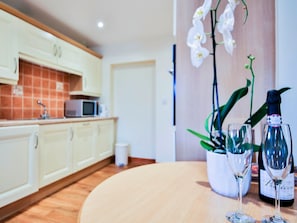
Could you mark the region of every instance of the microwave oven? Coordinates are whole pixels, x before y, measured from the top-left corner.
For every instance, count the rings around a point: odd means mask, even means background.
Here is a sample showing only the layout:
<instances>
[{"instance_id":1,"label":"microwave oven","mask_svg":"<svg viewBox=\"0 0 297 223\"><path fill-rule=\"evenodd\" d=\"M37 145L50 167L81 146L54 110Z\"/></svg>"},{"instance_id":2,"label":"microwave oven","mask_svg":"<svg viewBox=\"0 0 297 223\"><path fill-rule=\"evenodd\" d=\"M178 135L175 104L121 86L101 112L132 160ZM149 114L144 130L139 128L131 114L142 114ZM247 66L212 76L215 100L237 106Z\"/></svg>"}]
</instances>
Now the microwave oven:
<instances>
[{"instance_id":1,"label":"microwave oven","mask_svg":"<svg viewBox=\"0 0 297 223\"><path fill-rule=\"evenodd\" d=\"M98 102L95 100L78 99L75 99L71 100L66 100L65 103L64 111L65 117L85 117L98 116Z\"/></svg>"}]
</instances>

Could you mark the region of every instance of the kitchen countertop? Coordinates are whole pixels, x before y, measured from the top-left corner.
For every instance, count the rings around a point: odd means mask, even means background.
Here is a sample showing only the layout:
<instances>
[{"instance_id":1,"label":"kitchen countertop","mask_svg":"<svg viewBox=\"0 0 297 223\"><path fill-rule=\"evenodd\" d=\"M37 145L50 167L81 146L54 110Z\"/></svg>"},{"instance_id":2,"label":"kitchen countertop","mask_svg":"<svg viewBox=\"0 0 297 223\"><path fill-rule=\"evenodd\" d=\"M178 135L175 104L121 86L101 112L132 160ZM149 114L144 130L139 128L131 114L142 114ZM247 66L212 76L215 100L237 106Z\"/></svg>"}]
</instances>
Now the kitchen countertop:
<instances>
[{"instance_id":1,"label":"kitchen countertop","mask_svg":"<svg viewBox=\"0 0 297 223\"><path fill-rule=\"evenodd\" d=\"M62 118L58 118L40 119L35 119L15 120L10 120L0 119L0 127L16 126L27 125L44 125L51 124L68 123L81 122L88 121L107 120L111 120L111 119L115 120L118 118L116 117L89 117L83 118L85 117L79 118L68 118L60 117Z\"/></svg>"}]
</instances>

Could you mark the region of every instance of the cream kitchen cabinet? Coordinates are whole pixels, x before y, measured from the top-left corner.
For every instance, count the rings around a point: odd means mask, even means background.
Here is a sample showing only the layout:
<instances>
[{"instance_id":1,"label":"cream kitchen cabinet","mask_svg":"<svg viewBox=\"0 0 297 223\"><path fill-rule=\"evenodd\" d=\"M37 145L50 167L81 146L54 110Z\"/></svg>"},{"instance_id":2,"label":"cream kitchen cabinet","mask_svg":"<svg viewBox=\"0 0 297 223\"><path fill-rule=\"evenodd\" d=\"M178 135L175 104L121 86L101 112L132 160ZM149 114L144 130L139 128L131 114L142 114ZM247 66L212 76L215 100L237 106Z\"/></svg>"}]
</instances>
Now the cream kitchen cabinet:
<instances>
[{"instance_id":1,"label":"cream kitchen cabinet","mask_svg":"<svg viewBox=\"0 0 297 223\"><path fill-rule=\"evenodd\" d=\"M90 122L86 122L74 123L73 126L74 135L73 140L73 171L75 172L91 165L95 163L96 161L95 140L95 136L96 132L94 132L94 123L95 122L91 121Z\"/></svg>"},{"instance_id":2,"label":"cream kitchen cabinet","mask_svg":"<svg viewBox=\"0 0 297 223\"><path fill-rule=\"evenodd\" d=\"M114 154L115 127L114 120L101 120L99 121L93 121L77 123L74 126L73 152L73 165L74 171L80 170L95 163L111 156Z\"/></svg>"},{"instance_id":3,"label":"cream kitchen cabinet","mask_svg":"<svg viewBox=\"0 0 297 223\"><path fill-rule=\"evenodd\" d=\"M74 74L81 75L83 74L84 63L83 62L83 55L84 51L77 47L63 40L59 39L58 38L56 44L58 51L58 64L67 71L68 71Z\"/></svg>"},{"instance_id":4,"label":"cream kitchen cabinet","mask_svg":"<svg viewBox=\"0 0 297 223\"><path fill-rule=\"evenodd\" d=\"M87 121L67 123L52 124L40 125L39 138L39 180L40 188L47 185L94 164L97 162L113 155L114 133L114 120L95 120L93 121Z\"/></svg>"},{"instance_id":5,"label":"cream kitchen cabinet","mask_svg":"<svg viewBox=\"0 0 297 223\"><path fill-rule=\"evenodd\" d=\"M24 16L20 19L0 9L0 83L17 85L19 74L18 67L19 58L48 67L73 74L78 77L74 79L74 86L71 90L70 95L82 95L99 97L101 93L101 56L91 51L85 47L49 28L44 25Z\"/></svg>"},{"instance_id":6,"label":"cream kitchen cabinet","mask_svg":"<svg viewBox=\"0 0 297 223\"><path fill-rule=\"evenodd\" d=\"M96 136L96 141L95 146L96 144L97 159L100 160L104 159L113 155L114 153L114 148L115 132L115 128L114 121L112 120L105 120L101 121L96 121L95 123L97 138Z\"/></svg>"},{"instance_id":7,"label":"cream kitchen cabinet","mask_svg":"<svg viewBox=\"0 0 297 223\"><path fill-rule=\"evenodd\" d=\"M70 94L73 95L86 95L95 97L99 97L101 94L101 72L102 74L101 68L102 70L101 63L102 63L101 59L93 55L86 52L83 52L83 75L82 77L78 77L72 76L70 80L71 81L70 86L71 89Z\"/></svg>"},{"instance_id":8,"label":"cream kitchen cabinet","mask_svg":"<svg viewBox=\"0 0 297 223\"><path fill-rule=\"evenodd\" d=\"M39 153L40 151L39 160L39 168L40 170L39 175L40 187L47 185L68 175L72 173L72 140L74 136L71 122L66 124L59 124L41 125L40 128Z\"/></svg>"},{"instance_id":9,"label":"cream kitchen cabinet","mask_svg":"<svg viewBox=\"0 0 297 223\"><path fill-rule=\"evenodd\" d=\"M82 75L82 59L84 51L65 41L58 38L51 34L21 20L18 25L20 30L19 43L20 57L27 60L56 69L71 73L73 74Z\"/></svg>"},{"instance_id":10,"label":"cream kitchen cabinet","mask_svg":"<svg viewBox=\"0 0 297 223\"><path fill-rule=\"evenodd\" d=\"M16 26L17 18L1 10L0 11L0 66L0 83L9 84L16 84L18 80L19 76L18 65L18 53L17 30Z\"/></svg>"},{"instance_id":11,"label":"cream kitchen cabinet","mask_svg":"<svg viewBox=\"0 0 297 223\"><path fill-rule=\"evenodd\" d=\"M0 130L0 197L0 208L10 203L26 196L38 190L38 125L29 125L27 126L19 126L1 127Z\"/></svg>"},{"instance_id":12,"label":"cream kitchen cabinet","mask_svg":"<svg viewBox=\"0 0 297 223\"><path fill-rule=\"evenodd\" d=\"M101 59L98 58L90 54L85 53L84 56L84 64L83 85L83 91L92 93L96 95L100 96L101 92Z\"/></svg>"},{"instance_id":13,"label":"cream kitchen cabinet","mask_svg":"<svg viewBox=\"0 0 297 223\"><path fill-rule=\"evenodd\" d=\"M20 31L19 42L20 57L22 57L26 59L33 60L38 63L55 64L57 59L57 49L55 45L56 39L53 35L41 30L30 24L23 21L20 21L18 26Z\"/></svg>"}]
</instances>

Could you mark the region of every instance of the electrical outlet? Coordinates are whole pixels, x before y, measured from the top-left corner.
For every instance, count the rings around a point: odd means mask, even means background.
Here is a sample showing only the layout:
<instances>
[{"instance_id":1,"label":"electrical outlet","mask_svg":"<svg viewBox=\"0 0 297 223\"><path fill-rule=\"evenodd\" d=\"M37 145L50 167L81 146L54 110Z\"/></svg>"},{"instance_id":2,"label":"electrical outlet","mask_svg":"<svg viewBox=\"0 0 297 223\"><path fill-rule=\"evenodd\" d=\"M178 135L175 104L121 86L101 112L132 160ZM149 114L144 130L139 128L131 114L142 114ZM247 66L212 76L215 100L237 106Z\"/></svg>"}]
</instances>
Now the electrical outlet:
<instances>
[{"instance_id":1,"label":"electrical outlet","mask_svg":"<svg viewBox=\"0 0 297 223\"><path fill-rule=\"evenodd\" d=\"M56 82L56 90L59 91L63 91L63 83L61 82Z\"/></svg>"},{"instance_id":2,"label":"electrical outlet","mask_svg":"<svg viewBox=\"0 0 297 223\"><path fill-rule=\"evenodd\" d=\"M12 89L13 93L12 91L13 95L18 96L23 96L23 86L18 85L14 85Z\"/></svg>"}]
</instances>

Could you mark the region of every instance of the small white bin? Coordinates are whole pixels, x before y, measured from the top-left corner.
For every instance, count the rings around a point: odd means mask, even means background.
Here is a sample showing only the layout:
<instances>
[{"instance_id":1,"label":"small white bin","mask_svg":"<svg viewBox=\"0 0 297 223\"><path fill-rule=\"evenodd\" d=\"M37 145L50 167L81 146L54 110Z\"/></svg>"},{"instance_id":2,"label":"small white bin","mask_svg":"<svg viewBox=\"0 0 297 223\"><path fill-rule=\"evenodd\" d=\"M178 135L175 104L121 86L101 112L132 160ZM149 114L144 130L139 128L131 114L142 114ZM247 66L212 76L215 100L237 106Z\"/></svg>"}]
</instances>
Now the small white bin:
<instances>
[{"instance_id":1,"label":"small white bin","mask_svg":"<svg viewBox=\"0 0 297 223\"><path fill-rule=\"evenodd\" d=\"M128 144L124 143L118 143L114 146L116 147L115 150L115 164L120 167L124 166L128 164Z\"/></svg>"}]
</instances>

